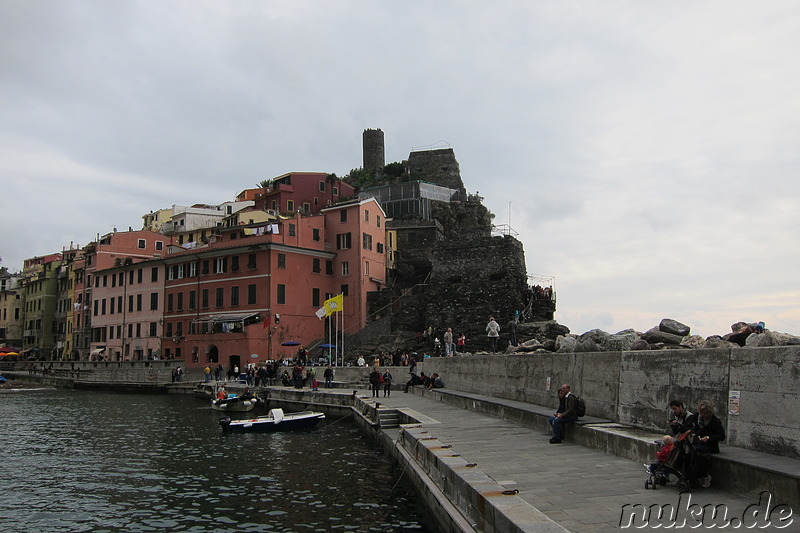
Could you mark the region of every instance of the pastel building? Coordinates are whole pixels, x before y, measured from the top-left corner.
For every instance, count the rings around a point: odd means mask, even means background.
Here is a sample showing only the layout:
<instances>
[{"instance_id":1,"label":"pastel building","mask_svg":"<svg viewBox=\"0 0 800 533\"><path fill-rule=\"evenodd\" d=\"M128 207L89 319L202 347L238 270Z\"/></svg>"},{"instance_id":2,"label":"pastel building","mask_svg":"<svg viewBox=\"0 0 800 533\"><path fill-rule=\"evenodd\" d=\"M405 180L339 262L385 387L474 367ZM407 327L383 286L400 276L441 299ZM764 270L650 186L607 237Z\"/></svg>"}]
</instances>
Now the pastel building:
<instances>
[{"instance_id":1,"label":"pastel building","mask_svg":"<svg viewBox=\"0 0 800 533\"><path fill-rule=\"evenodd\" d=\"M338 179L333 175L321 172L291 172L272 179L272 188L266 190L260 198L256 200L256 208L277 213L284 213L293 214L298 211L308 214L316 214L322 209L354 196L355 190L352 186Z\"/></svg>"},{"instance_id":2,"label":"pastel building","mask_svg":"<svg viewBox=\"0 0 800 533\"><path fill-rule=\"evenodd\" d=\"M297 343L305 345L325 340L327 319L322 320L315 315L326 299L344 292L344 323L348 333L358 331L366 322L366 292L381 288L385 269L383 221L386 217L374 198L335 206L314 215L300 214L274 222L220 228L208 246L187 250L173 245L165 259L165 296L163 357L183 358L189 367L221 364L226 368L243 367L245 363L294 357Z\"/></svg>"},{"instance_id":3,"label":"pastel building","mask_svg":"<svg viewBox=\"0 0 800 533\"><path fill-rule=\"evenodd\" d=\"M0 270L0 346L7 346L21 350L23 326L22 328L23 295L19 283L20 274L12 274L4 270Z\"/></svg>"},{"instance_id":4,"label":"pastel building","mask_svg":"<svg viewBox=\"0 0 800 533\"><path fill-rule=\"evenodd\" d=\"M106 315L110 310L110 296L106 293L112 282L109 270L121 267L132 267L138 263L156 258L166 253L167 247L172 244L172 238L146 230L133 230L133 231L109 233L85 247L83 256L75 261L75 285L73 311L73 346L72 358L84 360L89 359L91 355L97 356L105 351L108 338L108 329L104 342L102 330L93 328L93 321L96 317L106 329L109 325L102 316L102 299L106 300ZM129 344L127 350L121 350L120 358L134 357L134 346ZM102 289L98 295L94 295L97 289ZM127 294L125 294L125 301L123 305L127 305ZM98 313L93 313L97 305ZM115 314L118 305L115 301Z\"/></svg>"}]
</instances>

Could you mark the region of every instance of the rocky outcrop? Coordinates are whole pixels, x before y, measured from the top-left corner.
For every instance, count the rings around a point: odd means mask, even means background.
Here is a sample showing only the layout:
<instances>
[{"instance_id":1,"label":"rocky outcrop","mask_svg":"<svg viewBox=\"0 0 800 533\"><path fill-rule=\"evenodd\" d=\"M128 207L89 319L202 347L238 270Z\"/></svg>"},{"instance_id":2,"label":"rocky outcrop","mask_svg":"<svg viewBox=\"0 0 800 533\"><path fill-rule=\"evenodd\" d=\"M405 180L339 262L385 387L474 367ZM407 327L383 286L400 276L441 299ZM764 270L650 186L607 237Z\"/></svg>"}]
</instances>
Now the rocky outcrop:
<instances>
[{"instance_id":1,"label":"rocky outcrop","mask_svg":"<svg viewBox=\"0 0 800 533\"><path fill-rule=\"evenodd\" d=\"M704 338L698 335L690 335L691 328L673 319L665 318L658 325L643 333L630 329L611 334L599 329L592 329L580 335L570 334L569 329L553 321L542 323L520 324L517 331L521 343L514 351L518 353L535 353L541 351L553 351L561 353L586 352L606 352L646 350L695 349L729 348L742 346L756 347L800 345L800 337L780 332L773 332L763 328L763 323L757 324L738 322L731 326L731 333Z\"/></svg>"}]
</instances>

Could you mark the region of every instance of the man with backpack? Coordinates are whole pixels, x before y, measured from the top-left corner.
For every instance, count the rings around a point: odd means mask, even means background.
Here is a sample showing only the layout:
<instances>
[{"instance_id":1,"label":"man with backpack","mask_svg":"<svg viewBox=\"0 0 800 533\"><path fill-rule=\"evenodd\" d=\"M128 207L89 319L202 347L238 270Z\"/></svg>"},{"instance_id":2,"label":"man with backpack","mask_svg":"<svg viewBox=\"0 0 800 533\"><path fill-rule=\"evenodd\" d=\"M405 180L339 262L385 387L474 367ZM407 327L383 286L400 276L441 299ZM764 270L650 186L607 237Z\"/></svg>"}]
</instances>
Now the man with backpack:
<instances>
[{"instance_id":1,"label":"man with backpack","mask_svg":"<svg viewBox=\"0 0 800 533\"><path fill-rule=\"evenodd\" d=\"M552 430L553 437L548 441L552 444L561 443L564 433L564 424L575 421L579 418L578 407L578 397L571 393L570 385L564 384L558 390L559 406L556 412L549 420Z\"/></svg>"}]
</instances>

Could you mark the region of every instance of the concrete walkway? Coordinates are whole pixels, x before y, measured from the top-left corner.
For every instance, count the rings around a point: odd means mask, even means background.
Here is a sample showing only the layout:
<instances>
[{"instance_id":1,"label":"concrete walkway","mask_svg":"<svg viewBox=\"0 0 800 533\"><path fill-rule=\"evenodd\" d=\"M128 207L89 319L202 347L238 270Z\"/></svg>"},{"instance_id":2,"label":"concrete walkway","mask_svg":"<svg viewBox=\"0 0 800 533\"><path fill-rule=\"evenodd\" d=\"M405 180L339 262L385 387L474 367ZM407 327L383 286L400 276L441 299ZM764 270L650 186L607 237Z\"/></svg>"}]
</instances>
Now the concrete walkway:
<instances>
[{"instance_id":1,"label":"concrete walkway","mask_svg":"<svg viewBox=\"0 0 800 533\"><path fill-rule=\"evenodd\" d=\"M647 477L642 464L569 443L551 445L547 434L492 417L456 407L414 394L393 391L390 398L379 397L378 401L386 407L411 409L434 420L423 424L425 429L469 462L477 463L477 467L506 489L518 489L519 497L568 530L577 533L620 531L622 517L624 526L633 514L631 506L638 504L649 507L671 505L676 509L672 519L678 522L669 529L687 530L698 523L689 512L693 509L704 521L698 529L734 530L737 520L741 520L748 506L759 503L758 497L735 495L713 488L697 490L681 496L676 488L669 485L654 490L643 488ZM644 508L638 507L638 521L628 528L649 529L660 524L662 528L672 523L668 516L658 521L653 511L647 524L643 523ZM717 507L718 513L725 509L728 514L712 518L710 507L701 515L701 507L709 504ZM785 531L800 527L800 519L792 515L793 523ZM371 396L369 391L359 390L360 396ZM773 526L777 521L777 515L773 515ZM678 528L685 518L687 524ZM778 531L776 526L765 529ZM732 520L727 528L722 525Z\"/></svg>"}]
</instances>

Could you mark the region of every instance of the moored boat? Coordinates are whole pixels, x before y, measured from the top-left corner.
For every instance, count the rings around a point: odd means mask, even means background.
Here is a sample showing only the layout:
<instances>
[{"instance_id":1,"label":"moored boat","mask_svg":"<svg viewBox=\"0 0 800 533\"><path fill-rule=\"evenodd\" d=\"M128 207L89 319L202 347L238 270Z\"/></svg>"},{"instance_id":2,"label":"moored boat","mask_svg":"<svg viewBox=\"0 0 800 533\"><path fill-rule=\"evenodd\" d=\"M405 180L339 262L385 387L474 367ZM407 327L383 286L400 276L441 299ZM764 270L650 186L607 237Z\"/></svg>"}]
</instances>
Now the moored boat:
<instances>
[{"instance_id":1,"label":"moored boat","mask_svg":"<svg viewBox=\"0 0 800 533\"><path fill-rule=\"evenodd\" d=\"M315 426L321 420L325 418L325 414L318 412L306 411L294 413L284 413L282 409L278 408L270 410L268 415L262 416L252 419L236 420L232 420L228 417L220 419L219 423L224 431L247 432L260 432L285 431Z\"/></svg>"},{"instance_id":2,"label":"moored boat","mask_svg":"<svg viewBox=\"0 0 800 533\"><path fill-rule=\"evenodd\" d=\"M211 406L214 410L234 412L247 412L253 410L260 400L254 395L247 393L242 395L230 394L223 398L216 398L211 401Z\"/></svg>"}]
</instances>

